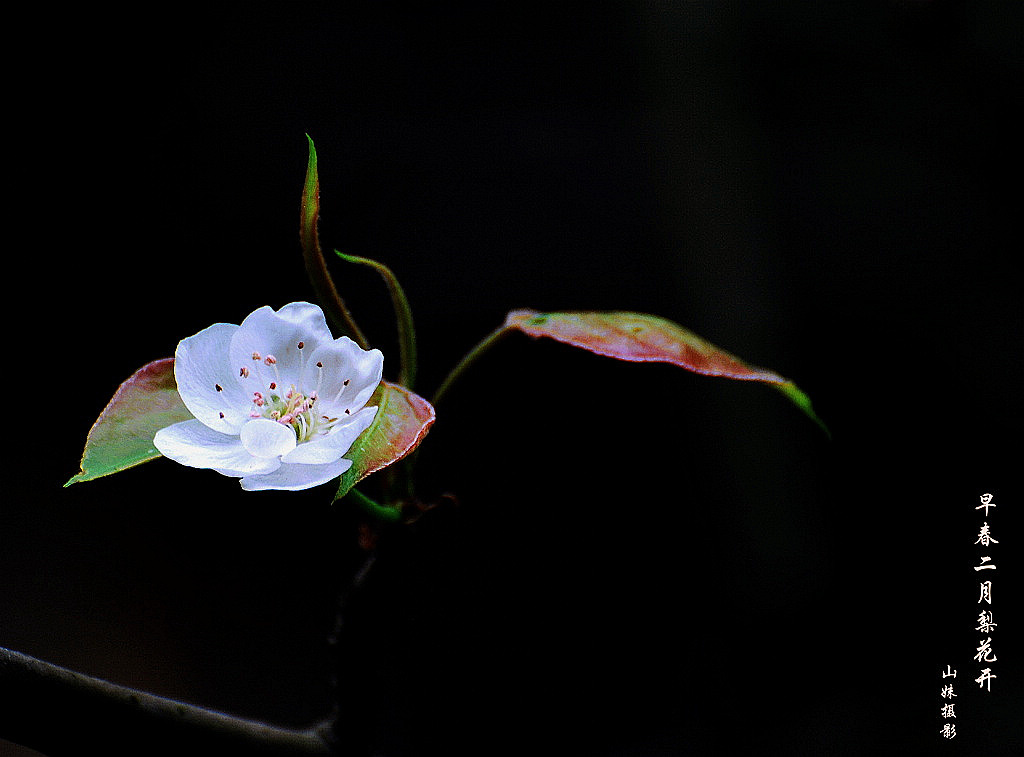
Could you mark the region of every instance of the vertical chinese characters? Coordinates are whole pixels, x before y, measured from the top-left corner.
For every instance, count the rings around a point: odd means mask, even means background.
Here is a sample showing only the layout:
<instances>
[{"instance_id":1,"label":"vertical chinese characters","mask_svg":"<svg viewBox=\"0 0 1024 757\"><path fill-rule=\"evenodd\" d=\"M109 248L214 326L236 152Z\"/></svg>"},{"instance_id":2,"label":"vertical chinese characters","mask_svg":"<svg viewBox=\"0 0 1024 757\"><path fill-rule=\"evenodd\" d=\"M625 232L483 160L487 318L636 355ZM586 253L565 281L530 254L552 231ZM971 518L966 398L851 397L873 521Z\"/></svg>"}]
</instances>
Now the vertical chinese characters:
<instances>
[{"instance_id":1,"label":"vertical chinese characters","mask_svg":"<svg viewBox=\"0 0 1024 757\"><path fill-rule=\"evenodd\" d=\"M997 627L991 607L993 603L993 582L990 578L980 582L978 604L986 603L989 607L982 609L978 616L976 630L986 637L979 640L973 659L979 663L980 675L974 679L981 689L991 693L992 680L997 678L991 667L981 667L981 665L996 663L998 659L993 650L992 634ZM990 508L997 508L991 493L980 494L980 505L975 507L976 510L984 510L985 518L979 530L978 537L974 543L989 551L991 546L1000 543L993 536L988 521ZM994 570L998 568L990 555L980 555L978 565L973 568L975 572Z\"/></svg>"}]
</instances>

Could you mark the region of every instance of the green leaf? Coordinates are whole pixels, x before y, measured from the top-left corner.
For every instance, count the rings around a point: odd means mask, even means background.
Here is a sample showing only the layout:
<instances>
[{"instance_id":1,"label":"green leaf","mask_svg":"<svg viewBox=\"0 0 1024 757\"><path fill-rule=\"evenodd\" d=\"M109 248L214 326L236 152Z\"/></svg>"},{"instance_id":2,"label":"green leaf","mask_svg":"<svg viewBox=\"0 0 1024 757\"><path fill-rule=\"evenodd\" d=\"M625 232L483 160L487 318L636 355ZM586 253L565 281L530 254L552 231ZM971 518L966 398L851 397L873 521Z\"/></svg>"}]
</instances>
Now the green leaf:
<instances>
[{"instance_id":1,"label":"green leaf","mask_svg":"<svg viewBox=\"0 0 1024 757\"><path fill-rule=\"evenodd\" d=\"M319 253L318 223L320 206L319 191L319 183L316 150L312 139L307 133L308 147L307 169L301 198L300 213L300 241L304 251Z\"/></svg>"},{"instance_id":2,"label":"green leaf","mask_svg":"<svg viewBox=\"0 0 1024 757\"><path fill-rule=\"evenodd\" d=\"M402 386L383 381L366 405L380 407L373 423L356 441L345 456L353 460L353 466L342 475L335 499L343 497L358 483L371 474L403 458L419 445L433 423L435 418L434 408L430 403Z\"/></svg>"},{"instance_id":3,"label":"green leaf","mask_svg":"<svg viewBox=\"0 0 1024 757\"><path fill-rule=\"evenodd\" d=\"M193 417L180 400L173 373L173 357L152 362L142 367L121 385L88 433L79 473L70 479L65 485L91 480L129 468L161 456L153 445L153 437L159 429Z\"/></svg>"},{"instance_id":4,"label":"green leaf","mask_svg":"<svg viewBox=\"0 0 1024 757\"><path fill-rule=\"evenodd\" d=\"M629 312L564 312L542 313L526 309L509 312L504 325L505 330L518 330L533 337L546 337L602 355L625 361L640 362L666 362L699 374L768 383L776 387L813 420L828 434L828 429L812 409L810 399L792 382L769 370L750 365L672 321L652 315Z\"/></svg>"}]
</instances>

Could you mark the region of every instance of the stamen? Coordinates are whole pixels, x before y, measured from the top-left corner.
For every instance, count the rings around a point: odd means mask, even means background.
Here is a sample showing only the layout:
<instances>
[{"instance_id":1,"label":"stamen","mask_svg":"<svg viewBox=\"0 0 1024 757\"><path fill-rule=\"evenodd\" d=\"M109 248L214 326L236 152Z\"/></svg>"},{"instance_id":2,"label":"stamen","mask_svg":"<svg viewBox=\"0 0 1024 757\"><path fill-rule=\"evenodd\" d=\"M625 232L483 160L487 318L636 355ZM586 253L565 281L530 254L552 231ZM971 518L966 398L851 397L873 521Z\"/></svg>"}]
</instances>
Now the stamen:
<instances>
[{"instance_id":1,"label":"stamen","mask_svg":"<svg viewBox=\"0 0 1024 757\"><path fill-rule=\"evenodd\" d=\"M313 397L319 397L319 395L321 388L323 376L323 366L322 362L317 362L317 369L318 367L317 376L316 388L311 395Z\"/></svg>"},{"instance_id":2,"label":"stamen","mask_svg":"<svg viewBox=\"0 0 1024 757\"><path fill-rule=\"evenodd\" d=\"M342 384L342 386L337 393L334 398L333 402L337 403L349 384L349 379L346 379Z\"/></svg>"},{"instance_id":3,"label":"stamen","mask_svg":"<svg viewBox=\"0 0 1024 757\"><path fill-rule=\"evenodd\" d=\"M273 364L267 359L276 360L271 355L265 356L258 351L253 351L251 355L253 362L253 372L258 383L262 386L268 386L268 381L260 369L263 364L269 365ZM239 373L244 377L250 376L250 368L243 367Z\"/></svg>"},{"instance_id":4,"label":"stamen","mask_svg":"<svg viewBox=\"0 0 1024 757\"><path fill-rule=\"evenodd\" d=\"M267 354L263 359L263 363L268 366L273 368L275 377L278 383L280 379L279 371L277 365L277 358L271 354ZM271 388L275 388L273 385Z\"/></svg>"}]
</instances>

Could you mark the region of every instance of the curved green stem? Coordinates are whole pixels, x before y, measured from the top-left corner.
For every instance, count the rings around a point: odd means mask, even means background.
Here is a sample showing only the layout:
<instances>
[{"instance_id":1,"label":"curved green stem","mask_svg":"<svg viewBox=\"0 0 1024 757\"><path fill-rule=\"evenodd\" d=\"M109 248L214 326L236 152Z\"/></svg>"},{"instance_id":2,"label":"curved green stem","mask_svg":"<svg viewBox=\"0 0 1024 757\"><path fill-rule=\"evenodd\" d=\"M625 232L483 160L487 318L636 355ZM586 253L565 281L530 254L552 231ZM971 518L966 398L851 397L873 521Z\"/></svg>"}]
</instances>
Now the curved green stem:
<instances>
[{"instance_id":1,"label":"curved green stem","mask_svg":"<svg viewBox=\"0 0 1024 757\"><path fill-rule=\"evenodd\" d=\"M483 339L463 357L457 365L451 370L437 390L431 400L431 404L436 408L439 402L454 384L471 365L510 332L506 325L502 325Z\"/></svg>"},{"instance_id":2,"label":"curved green stem","mask_svg":"<svg viewBox=\"0 0 1024 757\"><path fill-rule=\"evenodd\" d=\"M387 285L395 312L400 352L400 372L398 383L412 390L416 374L417 366L416 337L410 305L402 287L393 273L387 266L371 259L343 253L335 249L336 255L347 262L371 267L379 273Z\"/></svg>"}]
</instances>

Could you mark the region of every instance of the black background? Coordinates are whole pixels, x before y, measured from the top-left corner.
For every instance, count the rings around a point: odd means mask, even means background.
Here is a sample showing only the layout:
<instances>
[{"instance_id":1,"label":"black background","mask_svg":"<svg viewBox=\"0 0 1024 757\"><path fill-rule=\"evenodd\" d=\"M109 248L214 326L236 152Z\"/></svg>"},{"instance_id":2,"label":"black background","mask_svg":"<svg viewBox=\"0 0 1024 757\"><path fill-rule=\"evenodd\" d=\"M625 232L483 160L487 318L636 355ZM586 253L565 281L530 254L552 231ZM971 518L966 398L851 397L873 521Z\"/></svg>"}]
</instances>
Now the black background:
<instances>
[{"instance_id":1,"label":"black background","mask_svg":"<svg viewBox=\"0 0 1024 757\"><path fill-rule=\"evenodd\" d=\"M796 380L833 431L831 442L779 394L764 386L698 377L668 366L620 364L560 345L514 336L479 363L442 405L420 459L425 498L452 491L460 503L430 512L410 534L385 542L370 583L349 617L349 638L367 669L349 684L372 716L363 722L379 755L477 754L704 755L1012 754L1022 750L1020 400L1022 342L1019 255L1021 19L1017 4L911 3L641 3L416 11L334 4L171 6L131 13L76 11L12 21L8 32L28 43L9 96L7 293L6 414L12 444L0 514L0 644L110 680L234 713L298 727L322 717L328 701L326 636L356 538L349 513L330 505L329 486L300 493L242 493L233 480L160 461L68 490L87 430L121 380L213 321L238 322L255 307L312 297L298 249L298 209L309 133L320 152L323 244L387 262L404 284L418 320L421 392L428 397L451 366L513 308L638 310L671 318L737 355ZM992 492L996 675L991 696L975 692L978 494ZM394 375L394 330L385 288L370 272L338 265L335 280ZM957 740L942 740L939 690L947 663L958 669Z\"/></svg>"}]
</instances>

